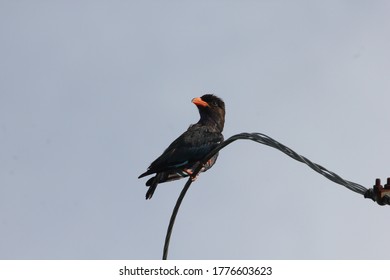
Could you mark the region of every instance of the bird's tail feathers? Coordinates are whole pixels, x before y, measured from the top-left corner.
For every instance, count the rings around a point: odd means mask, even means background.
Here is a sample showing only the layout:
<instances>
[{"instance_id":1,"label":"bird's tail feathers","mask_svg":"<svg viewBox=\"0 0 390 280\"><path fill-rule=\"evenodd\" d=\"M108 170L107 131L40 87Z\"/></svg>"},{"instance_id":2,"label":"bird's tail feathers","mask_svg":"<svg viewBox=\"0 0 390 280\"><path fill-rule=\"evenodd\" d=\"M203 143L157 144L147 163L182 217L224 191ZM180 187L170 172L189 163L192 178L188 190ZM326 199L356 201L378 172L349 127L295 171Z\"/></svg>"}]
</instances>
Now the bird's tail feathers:
<instances>
[{"instance_id":1,"label":"bird's tail feathers","mask_svg":"<svg viewBox=\"0 0 390 280\"><path fill-rule=\"evenodd\" d=\"M157 173L154 177L150 178L146 183L146 186L149 186L149 188L146 194L146 199L151 199L156 189L158 184L162 181L164 180L162 179L166 176L164 172L160 172L162 173Z\"/></svg>"},{"instance_id":2,"label":"bird's tail feathers","mask_svg":"<svg viewBox=\"0 0 390 280\"><path fill-rule=\"evenodd\" d=\"M151 199L156 189L158 184L156 183L158 182L151 184L146 194L146 199Z\"/></svg>"}]
</instances>

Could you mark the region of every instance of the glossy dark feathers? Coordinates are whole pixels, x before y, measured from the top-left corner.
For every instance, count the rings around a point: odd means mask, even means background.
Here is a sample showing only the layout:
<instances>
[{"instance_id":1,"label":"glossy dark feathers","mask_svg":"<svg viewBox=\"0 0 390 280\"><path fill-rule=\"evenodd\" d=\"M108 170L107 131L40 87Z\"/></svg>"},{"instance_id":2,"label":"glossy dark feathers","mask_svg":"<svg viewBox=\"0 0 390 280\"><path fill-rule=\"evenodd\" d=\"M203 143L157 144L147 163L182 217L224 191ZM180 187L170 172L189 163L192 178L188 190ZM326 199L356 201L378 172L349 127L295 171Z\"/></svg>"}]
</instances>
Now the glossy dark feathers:
<instances>
[{"instance_id":1,"label":"glossy dark feathers","mask_svg":"<svg viewBox=\"0 0 390 280\"><path fill-rule=\"evenodd\" d=\"M214 95L206 94L199 98L193 99L193 103L197 106L200 114L200 119L197 123L190 126L186 131L170 144L168 148L154 161L150 165L147 171L140 175L139 178L156 173L156 175L148 180L145 185L150 188L146 194L146 199L150 199L159 183L180 179L189 175L186 171L193 169L191 168L220 143L224 140L222 134L225 118L225 106L223 101ZM209 164L204 167L202 171L207 171L216 161L218 154L211 159Z\"/></svg>"}]
</instances>

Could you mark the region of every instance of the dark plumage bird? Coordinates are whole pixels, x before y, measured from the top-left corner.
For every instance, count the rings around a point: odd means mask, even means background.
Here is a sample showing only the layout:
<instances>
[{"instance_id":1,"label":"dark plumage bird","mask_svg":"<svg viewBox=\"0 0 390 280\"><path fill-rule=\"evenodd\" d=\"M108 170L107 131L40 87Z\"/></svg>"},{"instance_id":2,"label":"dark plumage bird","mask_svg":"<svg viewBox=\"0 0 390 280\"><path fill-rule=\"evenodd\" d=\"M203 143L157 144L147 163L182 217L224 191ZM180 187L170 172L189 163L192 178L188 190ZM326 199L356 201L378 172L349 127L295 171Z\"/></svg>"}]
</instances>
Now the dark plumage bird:
<instances>
[{"instance_id":1,"label":"dark plumage bird","mask_svg":"<svg viewBox=\"0 0 390 280\"><path fill-rule=\"evenodd\" d=\"M184 177L191 176L194 168L197 163L213 149L224 140L222 133L224 127L225 117L225 105L221 98L211 94L207 94L191 100L198 108L200 116L200 120L195 124L191 125L186 131L170 144L163 154L150 164L147 171L140 175L138 179L148 175L155 174L155 176L149 179L146 184L149 188L146 194L146 199L150 199L159 183L180 179ZM200 171L204 172L213 166L219 154L217 154L207 162Z\"/></svg>"}]
</instances>

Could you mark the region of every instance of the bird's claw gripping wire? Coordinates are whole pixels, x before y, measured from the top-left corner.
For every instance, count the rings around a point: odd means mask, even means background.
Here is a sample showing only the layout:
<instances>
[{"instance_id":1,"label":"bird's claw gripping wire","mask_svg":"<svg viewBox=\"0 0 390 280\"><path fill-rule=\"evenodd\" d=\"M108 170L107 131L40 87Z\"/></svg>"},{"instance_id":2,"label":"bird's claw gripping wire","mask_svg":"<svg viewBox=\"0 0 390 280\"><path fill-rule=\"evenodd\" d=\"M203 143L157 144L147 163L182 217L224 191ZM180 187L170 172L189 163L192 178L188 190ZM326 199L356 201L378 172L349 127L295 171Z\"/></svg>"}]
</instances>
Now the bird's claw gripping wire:
<instances>
[{"instance_id":1,"label":"bird's claw gripping wire","mask_svg":"<svg viewBox=\"0 0 390 280\"><path fill-rule=\"evenodd\" d=\"M198 162L191 168L185 169L183 170L186 174L190 176L192 182L196 181L196 180L198 177L200 172L203 172L210 168L212 165L213 164L211 159L204 163ZM197 166L198 166L200 165L202 166L199 172L196 172L195 176L194 174L194 170L195 170Z\"/></svg>"},{"instance_id":2,"label":"bird's claw gripping wire","mask_svg":"<svg viewBox=\"0 0 390 280\"><path fill-rule=\"evenodd\" d=\"M380 205L385 205L390 204L390 178L387 178L387 183L383 186L381 185L381 181L382 180L378 179L375 180L375 184L372 189L367 190L367 191L364 196L366 198L370 198L375 201Z\"/></svg>"},{"instance_id":3,"label":"bird's claw gripping wire","mask_svg":"<svg viewBox=\"0 0 390 280\"><path fill-rule=\"evenodd\" d=\"M197 178L199 174L194 175L193 169L189 169L191 168L187 169L183 169L184 172L189 176L190 176L192 182L194 182Z\"/></svg>"}]
</instances>

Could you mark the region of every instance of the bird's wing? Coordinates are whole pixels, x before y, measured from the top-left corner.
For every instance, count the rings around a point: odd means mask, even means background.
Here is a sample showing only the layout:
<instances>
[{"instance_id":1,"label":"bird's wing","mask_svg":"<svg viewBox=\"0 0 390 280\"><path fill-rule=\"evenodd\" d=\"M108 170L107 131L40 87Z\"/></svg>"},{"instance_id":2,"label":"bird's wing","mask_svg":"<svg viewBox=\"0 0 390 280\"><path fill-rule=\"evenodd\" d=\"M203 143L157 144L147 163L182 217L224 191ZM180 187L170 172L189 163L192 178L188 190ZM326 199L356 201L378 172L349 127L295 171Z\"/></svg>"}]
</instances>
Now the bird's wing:
<instances>
[{"instance_id":1,"label":"bird's wing","mask_svg":"<svg viewBox=\"0 0 390 280\"><path fill-rule=\"evenodd\" d=\"M147 171L139 176L142 177L154 173L172 170L192 164L201 159L219 144L223 141L222 133L210 131L205 127L201 127L194 125L181 135L164 151L162 155L152 162Z\"/></svg>"}]
</instances>

